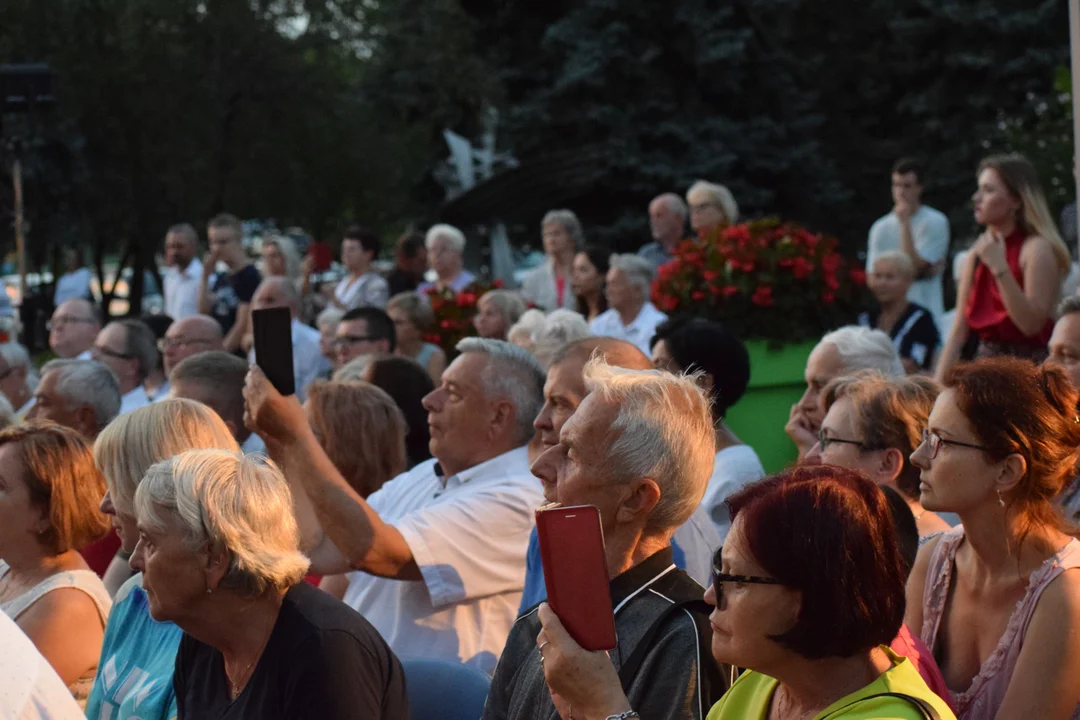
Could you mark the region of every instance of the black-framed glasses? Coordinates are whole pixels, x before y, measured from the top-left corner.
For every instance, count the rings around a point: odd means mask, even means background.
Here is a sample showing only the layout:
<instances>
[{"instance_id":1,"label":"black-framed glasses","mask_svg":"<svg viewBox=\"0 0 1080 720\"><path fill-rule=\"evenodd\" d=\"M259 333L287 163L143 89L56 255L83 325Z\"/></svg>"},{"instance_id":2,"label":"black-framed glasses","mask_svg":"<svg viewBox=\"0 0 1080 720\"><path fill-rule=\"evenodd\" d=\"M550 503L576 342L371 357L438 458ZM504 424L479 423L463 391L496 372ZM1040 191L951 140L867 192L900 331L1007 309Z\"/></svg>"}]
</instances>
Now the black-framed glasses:
<instances>
[{"instance_id":1,"label":"black-framed glasses","mask_svg":"<svg viewBox=\"0 0 1080 720\"><path fill-rule=\"evenodd\" d=\"M373 336L357 336L347 335L337 337L333 340L332 345L335 349L361 342L370 342L380 339Z\"/></svg>"},{"instance_id":2,"label":"black-framed glasses","mask_svg":"<svg viewBox=\"0 0 1080 720\"><path fill-rule=\"evenodd\" d=\"M723 596L722 583L742 583L768 585L783 585L784 583L776 579L762 576L753 576L724 573L720 569L722 564L721 560L722 546L716 550L713 559L712 585L718 606Z\"/></svg>"},{"instance_id":3,"label":"black-framed glasses","mask_svg":"<svg viewBox=\"0 0 1080 720\"><path fill-rule=\"evenodd\" d=\"M94 318L86 318L63 316L62 316L51 319L46 322L46 330L50 332L55 328L62 327L71 324L78 324L82 323L87 324L93 324L97 322Z\"/></svg>"},{"instance_id":4,"label":"black-framed glasses","mask_svg":"<svg viewBox=\"0 0 1080 720\"><path fill-rule=\"evenodd\" d=\"M935 459L942 445L949 445L989 452L989 448L981 445L943 438L939 435L924 427L922 434L922 444L926 444L929 449L929 459Z\"/></svg>"},{"instance_id":5,"label":"black-framed glasses","mask_svg":"<svg viewBox=\"0 0 1080 720\"><path fill-rule=\"evenodd\" d=\"M130 360L134 358L134 355L119 352L103 347L95 346L91 348L91 357L95 360L103 356L126 360Z\"/></svg>"},{"instance_id":6,"label":"black-framed glasses","mask_svg":"<svg viewBox=\"0 0 1080 720\"><path fill-rule=\"evenodd\" d=\"M825 451L831 443L850 444L856 446L863 450L871 450L875 449L860 441L835 437L826 436L823 430L819 430L817 436L821 451Z\"/></svg>"}]
</instances>

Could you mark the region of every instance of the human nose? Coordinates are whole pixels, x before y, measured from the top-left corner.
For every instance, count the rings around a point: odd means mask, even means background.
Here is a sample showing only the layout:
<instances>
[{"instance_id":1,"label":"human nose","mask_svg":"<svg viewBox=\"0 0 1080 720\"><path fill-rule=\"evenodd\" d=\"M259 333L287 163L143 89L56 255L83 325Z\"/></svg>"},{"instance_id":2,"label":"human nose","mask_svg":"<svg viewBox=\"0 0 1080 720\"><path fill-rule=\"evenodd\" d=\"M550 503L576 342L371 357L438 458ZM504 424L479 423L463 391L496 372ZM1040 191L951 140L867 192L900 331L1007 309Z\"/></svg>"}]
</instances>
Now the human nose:
<instances>
[{"instance_id":1,"label":"human nose","mask_svg":"<svg viewBox=\"0 0 1080 720\"><path fill-rule=\"evenodd\" d=\"M557 479L557 473L556 469L563 445L556 445L542 452L530 468L532 474L545 483L555 483Z\"/></svg>"},{"instance_id":2,"label":"human nose","mask_svg":"<svg viewBox=\"0 0 1080 720\"><path fill-rule=\"evenodd\" d=\"M422 407L430 412L439 412L443 406L444 393L441 388L437 388L422 398Z\"/></svg>"},{"instance_id":3,"label":"human nose","mask_svg":"<svg viewBox=\"0 0 1080 720\"><path fill-rule=\"evenodd\" d=\"M140 538L137 543L135 548L129 560L129 566L132 571L137 572L141 572L145 570L144 547L142 539Z\"/></svg>"},{"instance_id":4,"label":"human nose","mask_svg":"<svg viewBox=\"0 0 1080 720\"><path fill-rule=\"evenodd\" d=\"M534 429L538 431L548 430L553 428L552 415L552 410L550 404L545 402L540 412L535 419L533 425Z\"/></svg>"},{"instance_id":5,"label":"human nose","mask_svg":"<svg viewBox=\"0 0 1080 720\"><path fill-rule=\"evenodd\" d=\"M810 464L822 464L822 460L821 458L823 450L820 440L817 440L805 457L804 461Z\"/></svg>"},{"instance_id":6,"label":"human nose","mask_svg":"<svg viewBox=\"0 0 1080 720\"><path fill-rule=\"evenodd\" d=\"M115 508L110 493L107 489L99 505L99 508L102 513L111 515L115 515Z\"/></svg>"}]
</instances>

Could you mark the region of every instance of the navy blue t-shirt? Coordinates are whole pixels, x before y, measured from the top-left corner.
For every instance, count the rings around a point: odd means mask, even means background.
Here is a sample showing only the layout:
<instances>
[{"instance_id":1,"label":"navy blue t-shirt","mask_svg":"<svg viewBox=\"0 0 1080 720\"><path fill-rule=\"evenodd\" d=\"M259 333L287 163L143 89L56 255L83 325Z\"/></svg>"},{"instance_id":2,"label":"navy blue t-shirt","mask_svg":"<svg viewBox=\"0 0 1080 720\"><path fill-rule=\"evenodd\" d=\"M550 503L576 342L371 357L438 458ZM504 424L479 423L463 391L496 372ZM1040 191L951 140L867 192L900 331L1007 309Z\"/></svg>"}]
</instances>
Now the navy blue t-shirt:
<instances>
[{"instance_id":1,"label":"navy blue t-shirt","mask_svg":"<svg viewBox=\"0 0 1080 720\"><path fill-rule=\"evenodd\" d=\"M242 304L250 303L262 279L260 274L254 265L247 265L238 272L231 274L223 272L212 275L208 286L213 296L211 315L220 323L223 334L227 334L236 322L237 309Z\"/></svg>"}]
</instances>

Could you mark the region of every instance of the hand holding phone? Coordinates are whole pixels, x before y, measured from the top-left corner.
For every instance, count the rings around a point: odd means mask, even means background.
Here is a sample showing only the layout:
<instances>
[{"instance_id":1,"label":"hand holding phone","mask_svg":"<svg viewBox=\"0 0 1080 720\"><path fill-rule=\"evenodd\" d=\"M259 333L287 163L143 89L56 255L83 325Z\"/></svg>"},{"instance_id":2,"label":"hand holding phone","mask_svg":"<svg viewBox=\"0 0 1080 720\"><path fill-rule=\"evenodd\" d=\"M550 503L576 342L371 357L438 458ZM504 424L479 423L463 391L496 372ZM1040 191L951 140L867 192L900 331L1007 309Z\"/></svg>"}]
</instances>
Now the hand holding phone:
<instances>
[{"instance_id":1,"label":"hand holding phone","mask_svg":"<svg viewBox=\"0 0 1080 720\"><path fill-rule=\"evenodd\" d=\"M283 395L295 395L295 381L291 332L292 317L289 308L280 307L252 310L253 334L256 363L277 391Z\"/></svg>"}]
</instances>

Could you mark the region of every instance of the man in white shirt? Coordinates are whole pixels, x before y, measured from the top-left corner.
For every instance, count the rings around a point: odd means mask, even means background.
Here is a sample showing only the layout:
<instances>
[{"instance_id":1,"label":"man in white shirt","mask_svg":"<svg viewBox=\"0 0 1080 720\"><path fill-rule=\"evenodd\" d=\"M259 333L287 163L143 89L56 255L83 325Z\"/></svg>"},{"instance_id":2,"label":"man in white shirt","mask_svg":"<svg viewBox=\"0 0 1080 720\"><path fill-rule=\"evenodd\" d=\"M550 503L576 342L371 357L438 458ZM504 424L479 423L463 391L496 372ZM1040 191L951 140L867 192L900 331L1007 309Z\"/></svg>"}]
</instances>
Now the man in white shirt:
<instances>
[{"instance_id":1,"label":"man in white shirt","mask_svg":"<svg viewBox=\"0 0 1080 720\"><path fill-rule=\"evenodd\" d=\"M101 328L101 320L97 308L87 300L79 298L65 301L56 308L46 327L49 332L49 346L60 359L90 359L90 350Z\"/></svg>"},{"instance_id":2,"label":"man in white shirt","mask_svg":"<svg viewBox=\"0 0 1080 720\"><path fill-rule=\"evenodd\" d=\"M244 423L244 404L243 391L248 365L242 358L220 350L197 353L179 362L172 370L170 377L170 398L187 398L203 403L215 411L224 422L245 454L266 451L265 445L260 438L249 430Z\"/></svg>"},{"instance_id":3,"label":"man in white shirt","mask_svg":"<svg viewBox=\"0 0 1080 720\"><path fill-rule=\"evenodd\" d=\"M24 418L33 404L33 392L37 383L37 379L30 356L26 348L16 342L0 343L0 391L11 404L16 420L20 420Z\"/></svg>"},{"instance_id":4,"label":"man in white shirt","mask_svg":"<svg viewBox=\"0 0 1080 720\"><path fill-rule=\"evenodd\" d=\"M186 358L199 353L223 349L223 335L220 324L213 318L207 315L195 314L171 324L162 339L158 343L158 349L162 353L164 370L167 380L171 375L173 368Z\"/></svg>"},{"instance_id":5,"label":"man in white shirt","mask_svg":"<svg viewBox=\"0 0 1080 720\"><path fill-rule=\"evenodd\" d=\"M921 203L923 171L920 162L905 157L897 162L892 171L892 192L894 207L892 211L875 222L869 232L866 262L866 272L871 272L877 256L883 252L899 250L908 255L915 267L916 279L908 293L908 300L929 309L939 327L944 312L942 279L949 245L949 224L944 214Z\"/></svg>"},{"instance_id":6,"label":"man in white shirt","mask_svg":"<svg viewBox=\"0 0 1080 720\"><path fill-rule=\"evenodd\" d=\"M158 355L155 338L151 329L139 320L126 319L109 323L98 335L91 352L92 359L106 365L116 376L121 392L120 415L151 403L143 383L150 372L157 365Z\"/></svg>"},{"instance_id":7,"label":"man in white shirt","mask_svg":"<svg viewBox=\"0 0 1080 720\"><path fill-rule=\"evenodd\" d=\"M655 271L650 262L634 254L612 255L606 281L605 293L609 309L595 318L590 324L590 330L594 335L612 337L630 342L648 356L650 352L650 342L656 327L668 317L648 300Z\"/></svg>"},{"instance_id":8,"label":"man in white shirt","mask_svg":"<svg viewBox=\"0 0 1080 720\"><path fill-rule=\"evenodd\" d=\"M273 276L263 280L252 299L252 310L256 310L281 307L287 307L292 315L291 331L294 377L296 393L301 402L306 401L306 387L316 379L321 367L320 335L318 331L298 321L301 300L295 286L287 277ZM249 354L249 362L256 363L255 351L253 347Z\"/></svg>"},{"instance_id":9,"label":"man in white shirt","mask_svg":"<svg viewBox=\"0 0 1080 720\"><path fill-rule=\"evenodd\" d=\"M194 227L186 222L170 227L165 238L165 261L167 268L163 276L165 313L176 321L198 313L199 285L203 271L203 266L197 255L198 236Z\"/></svg>"},{"instance_id":10,"label":"man in white shirt","mask_svg":"<svg viewBox=\"0 0 1080 720\"><path fill-rule=\"evenodd\" d=\"M116 377L108 367L101 363L90 360L58 359L46 363L42 369L41 379L35 391L34 404L27 414L26 420L48 420L77 431L92 443L97 436L119 413L121 397Z\"/></svg>"},{"instance_id":11,"label":"man in white shirt","mask_svg":"<svg viewBox=\"0 0 1080 720\"><path fill-rule=\"evenodd\" d=\"M430 448L434 458L395 478L364 501L342 477L318 444L298 401L280 396L256 367L250 372L245 393L248 423L281 448L280 456L298 504L297 514L314 573L333 574L354 570L344 600L377 628L399 657L426 657L465 663L491 673L515 619L524 581L526 549L535 509L543 503L542 485L530 473L526 444L533 435L532 422L542 404L543 369L529 352L503 341L469 338L458 344L459 355L443 374L440 387L424 398L431 429Z\"/></svg>"},{"instance_id":12,"label":"man in white shirt","mask_svg":"<svg viewBox=\"0 0 1080 720\"><path fill-rule=\"evenodd\" d=\"M0 646L5 650L0 655L0 705L3 717L15 720L80 720L85 717L67 687L47 660L42 656L33 643L7 615L0 613Z\"/></svg>"}]
</instances>

